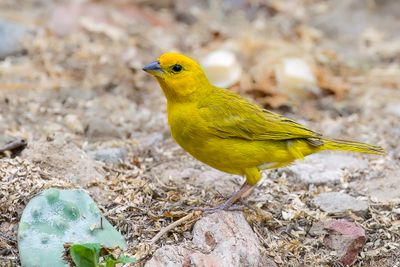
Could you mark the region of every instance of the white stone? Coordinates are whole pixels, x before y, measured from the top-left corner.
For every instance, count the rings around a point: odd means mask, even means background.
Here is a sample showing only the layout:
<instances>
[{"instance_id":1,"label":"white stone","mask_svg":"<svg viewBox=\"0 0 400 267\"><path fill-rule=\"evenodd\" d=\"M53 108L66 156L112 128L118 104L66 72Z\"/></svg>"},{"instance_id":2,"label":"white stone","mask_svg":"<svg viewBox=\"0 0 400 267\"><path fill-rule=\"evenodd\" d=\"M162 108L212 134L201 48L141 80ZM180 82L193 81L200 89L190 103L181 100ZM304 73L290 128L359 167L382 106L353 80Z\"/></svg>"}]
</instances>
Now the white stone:
<instances>
[{"instance_id":1,"label":"white stone","mask_svg":"<svg viewBox=\"0 0 400 267\"><path fill-rule=\"evenodd\" d=\"M319 94L320 92L315 76L310 66L304 59L298 58L284 58L281 63L276 65L275 71L275 75L277 80L278 88L281 90L290 94L300 95L304 93L310 92L315 94Z\"/></svg>"},{"instance_id":2,"label":"white stone","mask_svg":"<svg viewBox=\"0 0 400 267\"><path fill-rule=\"evenodd\" d=\"M233 85L239 81L242 71L240 64L237 61L235 54L228 50L217 50L207 55L201 62L201 64L209 80L213 85L224 88L227 88Z\"/></svg>"}]
</instances>

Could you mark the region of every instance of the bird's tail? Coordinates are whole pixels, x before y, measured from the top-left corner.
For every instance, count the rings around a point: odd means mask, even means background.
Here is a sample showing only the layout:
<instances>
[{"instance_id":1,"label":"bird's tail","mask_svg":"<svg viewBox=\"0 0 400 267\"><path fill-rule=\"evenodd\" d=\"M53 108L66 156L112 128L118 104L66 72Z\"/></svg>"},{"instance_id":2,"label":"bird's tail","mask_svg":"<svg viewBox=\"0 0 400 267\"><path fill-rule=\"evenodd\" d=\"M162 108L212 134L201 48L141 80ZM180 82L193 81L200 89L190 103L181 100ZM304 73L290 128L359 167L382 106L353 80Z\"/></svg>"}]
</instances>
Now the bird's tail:
<instances>
[{"instance_id":1,"label":"bird's tail","mask_svg":"<svg viewBox=\"0 0 400 267\"><path fill-rule=\"evenodd\" d=\"M339 150L356 152L374 154L385 154L385 153L384 149L378 146L368 144L354 141L343 140L337 139L323 139L324 145L323 143L322 149L325 150Z\"/></svg>"}]
</instances>

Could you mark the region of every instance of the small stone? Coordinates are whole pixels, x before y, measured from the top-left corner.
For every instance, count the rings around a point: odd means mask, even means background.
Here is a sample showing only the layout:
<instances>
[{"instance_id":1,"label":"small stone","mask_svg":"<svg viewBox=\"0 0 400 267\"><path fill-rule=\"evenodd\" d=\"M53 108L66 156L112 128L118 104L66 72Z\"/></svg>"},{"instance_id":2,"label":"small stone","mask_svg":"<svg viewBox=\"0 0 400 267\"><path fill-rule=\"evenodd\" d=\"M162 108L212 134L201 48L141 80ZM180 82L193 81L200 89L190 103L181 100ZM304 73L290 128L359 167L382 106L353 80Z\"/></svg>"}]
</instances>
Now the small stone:
<instances>
[{"instance_id":1,"label":"small stone","mask_svg":"<svg viewBox=\"0 0 400 267\"><path fill-rule=\"evenodd\" d=\"M301 58L284 58L281 63L276 65L275 72L275 76L277 80L278 87L281 91L286 92L290 95L301 96L307 95L309 93L319 94L320 90L317 84L317 81L310 64Z\"/></svg>"},{"instance_id":2,"label":"small stone","mask_svg":"<svg viewBox=\"0 0 400 267\"><path fill-rule=\"evenodd\" d=\"M324 239L324 244L335 251L337 256L342 264L349 266L353 264L357 259L358 254L362 249L365 244L366 240L365 230L359 226L352 222L347 221L342 219L343 220L330 220L325 223L325 228L329 233Z\"/></svg>"},{"instance_id":3,"label":"small stone","mask_svg":"<svg viewBox=\"0 0 400 267\"><path fill-rule=\"evenodd\" d=\"M347 194L340 192L326 192L320 194L314 198L314 203L321 209L326 212L335 214L336 213L343 213L349 210L353 211L354 213L361 214L365 215L368 211L369 206L368 201L362 200L357 199Z\"/></svg>"},{"instance_id":4,"label":"small stone","mask_svg":"<svg viewBox=\"0 0 400 267\"><path fill-rule=\"evenodd\" d=\"M337 152L333 154L329 153L324 153L314 154L307 157L301 162L297 162L293 165L287 168L295 174L296 178L306 183L315 183L317 184L331 182L340 181L344 174L344 168L348 169L352 171L358 170L362 170L368 168L368 162L364 160L351 155Z\"/></svg>"},{"instance_id":5,"label":"small stone","mask_svg":"<svg viewBox=\"0 0 400 267\"><path fill-rule=\"evenodd\" d=\"M7 156L7 152L9 152L11 156L12 155L18 154L20 152L25 148L27 144L26 140L21 138L7 135L0 134L0 149L9 149L9 151L5 151L2 153L0 153L0 156L2 156L2 154L6 154Z\"/></svg>"},{"instance_id":6,"label":"small stone","mask_svg":"<svg viewBox=\"0 0 400 267\"><path fill-rule=\"evenodd\" d=\"M84 127L78 116L74 114L69 114L64 117L64 123L68 128L76 133L82 134L84 131Z\"/></svg>"},{"instance_id":7,"label":"small stone","mask_svg":"<svg viewBox=\"0 0 400 267\"><path fill-rule=\"evenodd\" d=\"M6 21L0 20L0 59L20 52L24 49L23 48L21 43L23 39L29 32L27 28L21 25Z\"/></svg>"},{"instance_id":8,"label":"small stone","mask_svg":"<svg viewBox=\"0 0 400 267\"><path fill-rule=\"evenodd\" d=\"M106 148L104 149L100 149L92 151L89 151L88 154L92 159L106 163L118 163L119 161L124 159L128 151L124 148Z\"/></svg>"},{"instance_id":9,"label":"small stone","mask_svg":"<svg viewBox=\"0 0 400 267\"><path fill-rule=\"evenodd\" d=\"M325 225L323 222L314 222L308 232L311 236L320 236L326 234Z\"/></svg>"},{"instance_id":10,"label":"small stone","mask_svg":"<svg viewBox=\"0 0 400 267\"><path fill-rule=\"evenodd\" d=\"M209 54L202 60L201 64L209 79L211 83L215 85L223 88L227 88L233 85L239 81L242 71L240 64L237 61L235 54L228 50L218 50Z\"/></svg>"}]
</instances>

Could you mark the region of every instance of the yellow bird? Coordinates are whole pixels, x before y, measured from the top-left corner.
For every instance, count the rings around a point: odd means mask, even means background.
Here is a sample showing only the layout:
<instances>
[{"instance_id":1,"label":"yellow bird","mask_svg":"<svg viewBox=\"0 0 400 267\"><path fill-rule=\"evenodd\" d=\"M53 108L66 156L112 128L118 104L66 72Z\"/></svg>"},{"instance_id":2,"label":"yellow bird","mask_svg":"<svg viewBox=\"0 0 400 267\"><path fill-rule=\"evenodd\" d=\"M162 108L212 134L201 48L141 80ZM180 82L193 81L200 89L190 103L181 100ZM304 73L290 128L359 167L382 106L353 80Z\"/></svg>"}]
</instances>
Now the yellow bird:
<instances>
[{"instance_id":1,"label":"yellow bird","mask_svg":"<svg viewBox=\"0 0 400 267\"><path fill-rule=\"evenodd\" d=\"M248 196L252 191L261 177L261 170L286 166L298 159L302 159L308 155L326 150L341 150L375 154L383 154L384 150L380 147L358 142L326 138L292 120L264 109L248 101L235 93L212 85L208 80L200 65L194 60L182 54L169 52L160 56L158 60L147 65L142 69L154 76L160 85L167 99L168 122L172 136L180 146L198 160L214 168L231 174L244 175L246 180L242 187L223 204L215 209L227 209L240 198Z\"/></svg>"}]
</instances>

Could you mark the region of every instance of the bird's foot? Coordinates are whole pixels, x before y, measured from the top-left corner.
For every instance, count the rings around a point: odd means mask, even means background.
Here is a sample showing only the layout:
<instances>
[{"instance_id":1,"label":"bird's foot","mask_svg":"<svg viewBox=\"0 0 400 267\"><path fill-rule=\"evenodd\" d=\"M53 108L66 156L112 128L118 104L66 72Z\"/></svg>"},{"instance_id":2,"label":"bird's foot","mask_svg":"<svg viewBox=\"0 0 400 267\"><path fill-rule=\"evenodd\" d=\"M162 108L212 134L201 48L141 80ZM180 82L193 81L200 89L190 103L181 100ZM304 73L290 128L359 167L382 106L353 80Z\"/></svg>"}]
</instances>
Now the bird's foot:
<instances>
[{"instance_id":1,"label":"bird's foot","mask_svg":"<svg viewBox=\"0 0 400 267\"><path fill-rule=\"evenodd\" d=\"M192 210L198 211L202 211L205 213L212 213L220 211L242 211L244 210L244 206L240 205L227 205L227 203L224 203L216 207L211 208L197 207Z\"/></svg>"},{"instance_id":2,"label":"bird's foot","mask_svg":"<svg viewBox=\"0 0 400 267\"><path fill-rule=\"evenodd\" d=\"M250 185L246 183L244 183L240 189L240 190L231 195L227 200L227 201L220 205L216 207L212 208L196 208L193 210L198 210L202 211L206 213L211 213L223 210L228 211L234 210L238 210L237 208L238 206L233 204L243 197L247 197L252 191L255 187L255 185ZM244 208L240 209L241 210Z\"/></svg>"}]
</instances>

